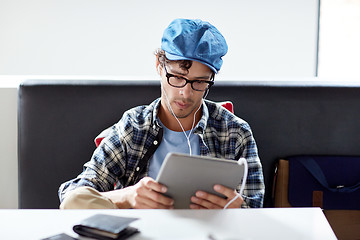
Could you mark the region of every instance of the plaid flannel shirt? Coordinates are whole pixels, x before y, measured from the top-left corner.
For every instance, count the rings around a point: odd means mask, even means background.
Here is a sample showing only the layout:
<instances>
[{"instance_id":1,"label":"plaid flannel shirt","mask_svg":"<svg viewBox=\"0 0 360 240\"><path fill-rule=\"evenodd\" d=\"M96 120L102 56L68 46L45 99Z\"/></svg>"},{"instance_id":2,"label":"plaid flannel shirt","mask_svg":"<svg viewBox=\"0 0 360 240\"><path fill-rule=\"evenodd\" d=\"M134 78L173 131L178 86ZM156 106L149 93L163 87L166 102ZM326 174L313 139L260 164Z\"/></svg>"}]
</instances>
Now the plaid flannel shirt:
<instances>
[{"instance_id":1,"label":"plaid flannel shirt","mask_svg":"<svg viewBox=\"0 0 360 240\"><path fill-rule=\"evenodd\" d=\"M134 184L147 175L149 166L149 161L161 141L163 131L157 119L157 114L161 99L157 99L149 105L136 107L125 112L123 116L119 122L112 126L111 133L101 143L94 153L90 161L84 164L84 171L74 179L66 182L61 185L59 189L59 196L61 202L67 193L80 186L90 186L102 192L126 187ZM199 135L200 147L200 155L204 155L221 158L236 160L243 156L247 161L248 165L248 175L244 191L242 196L244 200L242 207L262 207L265 189L263 177L262 167L258 156L257 147L249 125L243 120L237 117L226 109L206 99L203 103L203 113L202 117L194 129L194 134ZM237 191L241 188L239 184Z\"/></svg>"}]
</instances>

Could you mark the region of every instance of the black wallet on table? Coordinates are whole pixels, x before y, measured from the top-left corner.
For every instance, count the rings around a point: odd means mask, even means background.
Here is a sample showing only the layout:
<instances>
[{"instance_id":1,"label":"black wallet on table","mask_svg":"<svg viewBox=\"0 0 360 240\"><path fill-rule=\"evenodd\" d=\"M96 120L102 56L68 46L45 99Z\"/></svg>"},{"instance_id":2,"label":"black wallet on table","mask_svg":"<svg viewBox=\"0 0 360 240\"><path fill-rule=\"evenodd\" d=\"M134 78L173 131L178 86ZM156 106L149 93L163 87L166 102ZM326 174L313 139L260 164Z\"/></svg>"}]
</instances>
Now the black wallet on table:
<instances>
[{"instance_id":1,"label":"black wallet on table","mask_svg":"<svg viewBox=\"0 0 360 240\"><path fill-rule=\"evenodd\" d=\"M134 234L139 232L138 229L129 226L129 224L138 218L133 218L116 216L103 214L97 214L81 221L80 223L73 226L73 230L79 235L97 239L104 240L114 240L112 239L120 240L125 239Z\"/></svg>"}]
</instances>

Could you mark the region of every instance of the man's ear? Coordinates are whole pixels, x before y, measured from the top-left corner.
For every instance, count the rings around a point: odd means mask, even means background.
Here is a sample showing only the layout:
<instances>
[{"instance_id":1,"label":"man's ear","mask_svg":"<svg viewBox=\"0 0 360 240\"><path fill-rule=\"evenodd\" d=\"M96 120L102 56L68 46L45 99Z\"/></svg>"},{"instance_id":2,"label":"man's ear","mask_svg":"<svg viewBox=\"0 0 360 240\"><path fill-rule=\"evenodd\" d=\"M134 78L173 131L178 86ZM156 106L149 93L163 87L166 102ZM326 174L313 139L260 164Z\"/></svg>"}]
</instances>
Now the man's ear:
<instances>
[{"instance_id":1,"label":"man's ear","mask_svg":"<svg viewBox=\"0 0 360 240\"><path fill-rule=\"evenodd\" d=\"M159 75L161 75L161 65L158 59L156 57L156 68Z\"/></svg>"}]
</instances>

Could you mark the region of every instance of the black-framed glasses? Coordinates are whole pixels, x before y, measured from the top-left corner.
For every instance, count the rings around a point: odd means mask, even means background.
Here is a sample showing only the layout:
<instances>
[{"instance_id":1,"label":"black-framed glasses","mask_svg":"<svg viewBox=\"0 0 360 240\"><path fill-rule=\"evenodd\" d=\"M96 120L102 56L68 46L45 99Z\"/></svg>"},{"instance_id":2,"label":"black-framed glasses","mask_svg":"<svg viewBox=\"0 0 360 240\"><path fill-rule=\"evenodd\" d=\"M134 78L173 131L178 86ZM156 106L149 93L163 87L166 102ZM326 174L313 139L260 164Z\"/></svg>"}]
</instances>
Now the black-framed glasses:
<instances>
[{"instance_id":1,"label":"black-framed glasses","mask_svg":"<svg viewBox=\"0 0 360 240\"><path fill-rule=\"evenodd\" d=\"M198 91L205 91L209 89L214 83L213 79L214 77L212 74L211 80L189 80L180 76L178 76L168 73L164 64L164 67L168 84L174 87L179 88L186 86L186 84L190 83L193 90Z\"/></svg>"}]
</instances>

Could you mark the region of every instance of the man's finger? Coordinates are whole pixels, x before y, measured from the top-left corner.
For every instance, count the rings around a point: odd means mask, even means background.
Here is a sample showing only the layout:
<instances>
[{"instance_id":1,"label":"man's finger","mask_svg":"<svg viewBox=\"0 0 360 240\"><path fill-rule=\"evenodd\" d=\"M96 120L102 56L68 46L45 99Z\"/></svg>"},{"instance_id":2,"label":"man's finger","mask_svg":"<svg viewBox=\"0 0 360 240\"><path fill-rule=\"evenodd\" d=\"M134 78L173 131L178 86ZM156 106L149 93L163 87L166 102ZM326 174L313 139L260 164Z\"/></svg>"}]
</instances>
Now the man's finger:
<instances>
[{"instance_id":1,"label":"man's finger","mask_svg":"<svg viewBox=\"0 0 360 240\"><path fill-rule=\"evenodd\" d=\"M144 186L146 186L148 188L157 192L165 193L167 190L167 188L163 185L157 182L153 179L149 177L146 177L142 179Z\"/></svg>"},{"instance_id":2,"label":"man's finger","mask_svg":"<svg viewBox=\"0 0 360 240\"><path fill-rule=\"evenodd\" d=\"M194 202L207 208L221 208L225 206L227 202L227 200L221 197L201 191L197 191L195 195L197 199L203 200L200 202Z\"/></svg>"},{"instance_id":3,"label":"man's finger","mask_svg":"<svg viewBox=\"0 0 360 240\"><path fill-rule=\"evenodd\" d=\"M173 200L168 198L167 199L169 200L163 201L166 203L164 204L158 201L154 201L153 199L147 196L145 197L141 197L137 199L137 203L138 201L139 205L148 206L145 208L158 209L172 209L173 207ZM159 197L163 197L165 198L167 197L161 196ZM156 193L159 195L162 195L158 193ZM154 191L151 192L155 193Z\"/></svg>"},{"instance_id":4,"label":"man's finger","mask_svg":"<svg viewBox=\"0 0 360 240\"><path fill-rule=\"evenodd\" d=\"M215 185L214 186L214 190L226 196L227 198L227 202L231 201L233 199L238 196L238 193L234 190L221 185L217 185L219 184ZM242 197L240 195L235 201L231 203L229 207L233 208L237 208L240 207L243 201Z\"/></svg>"},{"instance_id":5,"label":"man's finger","mask_svg":"<svg viewBox=\"0 0 360 240\"><path fill-rule=\"evenodd\" d=\"M160 193L150 190L149 192L148 190L146 197L157 203L168 206L172 206L174 204L174 200L165 196Z\"/></svg>"},{"instance_id":6,"label":"man's finger","mask_svg":"<svg viewBox=\"0 0 360 240\"><path fill-rule=\"evenodd\" d=\"M206 209L206 208L196 204L190 204L190 209Z\"/></svg>"},{"instance_id":7,"label":"man's finger","mask_svg":"<svg viewBox=\"0 0 360 240\"><path fill-rule=\"evenodd\" d=\"M213 186L215 187L213 187L215 191L220 193L224 195L228 198L230 199L234 198L237 194L235 190L231 189L221 185L217 184L215 185Z\"/></svg>"},{"instance_id":8,"label":"man's finger","mask_svg":"<svg viewBox=\"0 0 360 240\"><path fill-rule=\"evenodd\" d=\"M221 205L218 204L207 200L208 195L206 198L201 198L193 196L192 198L191 196L191 202L203 208L210 209L220 209L222 208ZM209 195L210 197L210 194Z\"/></svg>"}]
</instances>

